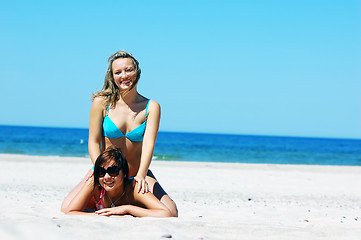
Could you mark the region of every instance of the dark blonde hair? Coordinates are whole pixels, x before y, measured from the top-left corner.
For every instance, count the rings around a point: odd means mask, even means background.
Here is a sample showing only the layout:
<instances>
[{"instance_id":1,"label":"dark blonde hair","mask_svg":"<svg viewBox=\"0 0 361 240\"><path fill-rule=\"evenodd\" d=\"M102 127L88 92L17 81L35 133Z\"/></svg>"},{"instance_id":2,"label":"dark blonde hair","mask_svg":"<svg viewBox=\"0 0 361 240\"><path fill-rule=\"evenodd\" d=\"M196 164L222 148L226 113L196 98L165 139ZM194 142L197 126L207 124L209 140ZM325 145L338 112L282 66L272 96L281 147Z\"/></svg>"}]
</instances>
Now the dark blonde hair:
<instances>
[{"instance_id":1,"label":"dark blonde hair","mask_svg":"<svg viewBox=\"0 0 361 240\"><path fill-rule=\"evenodd\" d=\"M123 94L126 94L132 89L136 86L140 78L141 72L141 70L139 66L139 63L132 54L126 51L121 50L112 55L108 60L108 68L106 72L104 83L102 90L99 93L99 91L92 96L91 100L95 100L93 99L100 96L102 97L106 97L108 100L110 105L114 104L115 102L119 100L120 94L119 88L117 86L114 81L112 69L112 65L115 60L121 58L128 58L132 60L136 73L136 79L129 90L128 90Z\"/></svg>"}]
</instances>

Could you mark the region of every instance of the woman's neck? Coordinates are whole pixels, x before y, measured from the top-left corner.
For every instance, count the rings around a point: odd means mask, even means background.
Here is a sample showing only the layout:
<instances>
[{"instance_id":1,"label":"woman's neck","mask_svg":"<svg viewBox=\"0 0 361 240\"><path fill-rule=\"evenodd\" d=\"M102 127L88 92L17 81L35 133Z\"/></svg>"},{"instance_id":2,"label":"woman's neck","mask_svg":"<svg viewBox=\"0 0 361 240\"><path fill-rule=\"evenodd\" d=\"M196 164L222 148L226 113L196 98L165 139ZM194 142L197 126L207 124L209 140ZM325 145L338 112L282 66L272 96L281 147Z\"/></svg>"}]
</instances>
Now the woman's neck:
<instances>
[{"instance_id":1,"label":"woman's neck","mask_svg":"<svg viewBox=\"0 0 361 240\"><path fill-rule=\"evenodd\" d=\"M132 89L128 92L122 92L120 93L120 97L118 101L121 103L126 103L124 104L130 105L134 103L138 102L141 96L137 91L135 86L133 89Z\"/></svg>"},{"instance_id":2,"label":"woman's neck","mask_svg":"<svg viewBox=\"0 0 361 240\"><path fill-rule=\"evenodd\" d=\"M123 196L125 193L126 188L125 185L122 184L122 186L118 188L114 189L111 191L107 191L107 193L111 201L113 201L113 203Z\"/></svg>"},{"instance_id":3,"label":"woman's neck","mask_svg":"<svg viewBox=\"0 0 361 240\"><path fill-rule=\"evenodd\" d=\"M137 104L143 101L144 101L144 97L138 93L136 89L132 89L132 90L125 94L121 93L119 98L118 103L123 104L130 106Z\"/></svg>"}]
</instances>

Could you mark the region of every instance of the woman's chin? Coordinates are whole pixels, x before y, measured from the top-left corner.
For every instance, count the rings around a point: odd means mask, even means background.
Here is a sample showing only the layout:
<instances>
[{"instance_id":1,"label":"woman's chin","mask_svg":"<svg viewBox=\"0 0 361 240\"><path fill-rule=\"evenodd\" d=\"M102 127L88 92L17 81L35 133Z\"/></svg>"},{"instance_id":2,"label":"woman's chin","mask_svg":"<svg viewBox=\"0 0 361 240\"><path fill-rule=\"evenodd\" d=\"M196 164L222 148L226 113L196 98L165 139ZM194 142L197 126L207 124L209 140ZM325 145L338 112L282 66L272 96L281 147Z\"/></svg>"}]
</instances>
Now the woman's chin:
<instances>
[{"instance_id":1,"label":"woman's chin","mask_svg":"<svg viewBox=\"0 0 361 240\"><path fill-rule=\"evenodd\" d=\"M123 88L119 88L120 92L125 92L130 90L132 88L128 87L121 87Z\"/></svg>"},{"instance_id":2,"label":"woman's chin","mask_svg":"<svg viewBox=\"0 0 361 240\"><path fill-rule=\"evenodd\" d=\"M112 191L110 190L114 189L115 185L115 183L104 183L102 187L107 191Z\"/></svg>"},{"instance_id":3,"label":"woman's chin","mask_svg":"<svg viewBox=\"0 0 361 240\"><path fill-rule=\"evenodd\" d=\"M118 82L117 86L118 88L121 92L124 91L129 90L131 87L133 83L132 82L129 82L125 83L121 83L119 84Z\"/></svg>"}]
</instances>

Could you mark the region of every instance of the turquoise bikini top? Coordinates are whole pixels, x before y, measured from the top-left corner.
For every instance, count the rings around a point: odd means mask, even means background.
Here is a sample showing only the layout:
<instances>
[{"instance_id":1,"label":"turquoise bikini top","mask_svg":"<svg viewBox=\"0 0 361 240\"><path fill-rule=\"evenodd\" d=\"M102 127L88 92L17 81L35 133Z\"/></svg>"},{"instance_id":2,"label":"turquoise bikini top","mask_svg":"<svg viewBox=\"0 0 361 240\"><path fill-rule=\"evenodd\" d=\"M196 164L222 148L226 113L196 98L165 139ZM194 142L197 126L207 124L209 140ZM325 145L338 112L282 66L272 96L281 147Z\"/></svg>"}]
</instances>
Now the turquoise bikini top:
<instances>
[{"instance_id":1,"label":"turquoise bikini top","mask_svg":"<svg viewBox=\"0 0 361 240\"><path fill-rule=\"evenodd\" d=\"M130 141L135 142L139 142L143 141L143 138L146 126L147 118L147 113L150 100L149 100L146 107L146 111L145 116L146 120L139 126L131 131L125 134L119 129L109 117L108 115L109 107L109 103L107 107L107 112L105 117L103 121L103 135L106 137L114 139L115 138L127 137Z\"/></svg>"}]
</instances>

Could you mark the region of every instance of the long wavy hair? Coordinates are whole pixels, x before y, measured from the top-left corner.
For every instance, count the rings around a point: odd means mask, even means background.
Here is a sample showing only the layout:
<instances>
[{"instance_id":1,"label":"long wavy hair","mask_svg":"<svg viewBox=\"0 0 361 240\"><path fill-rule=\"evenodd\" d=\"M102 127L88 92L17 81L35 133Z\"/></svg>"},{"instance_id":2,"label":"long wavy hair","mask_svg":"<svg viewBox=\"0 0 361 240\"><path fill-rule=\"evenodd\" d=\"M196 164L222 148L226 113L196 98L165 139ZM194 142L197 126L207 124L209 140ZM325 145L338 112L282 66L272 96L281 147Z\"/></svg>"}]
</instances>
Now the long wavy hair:
<instances>
[{"instance_id":1,"label":"long wavy hair","mask_svg":"<svg viewBox=\"0 0 361 240\"><path fill-rule=\"evenodd\" d=\"M115 83L114 81L112 69L112 65L115 60L119 58L129 58L132 60L136 73L136 79L133 83L129 90L126 90L124 93L125 95L132 89L136 86L140 78L141 72L141 70L139 66L139 63L132 54L126 51L122 50L113 54L108 60L108 67L105 76L104 84L101 91L99 91L92 95L91 99L93 102L94 98L95 98L99 96L104 97L108 100L110 105L112 105L117 101L118 101L120 97L120 93L119 89Z\"/></svg>"}]
</instances>

